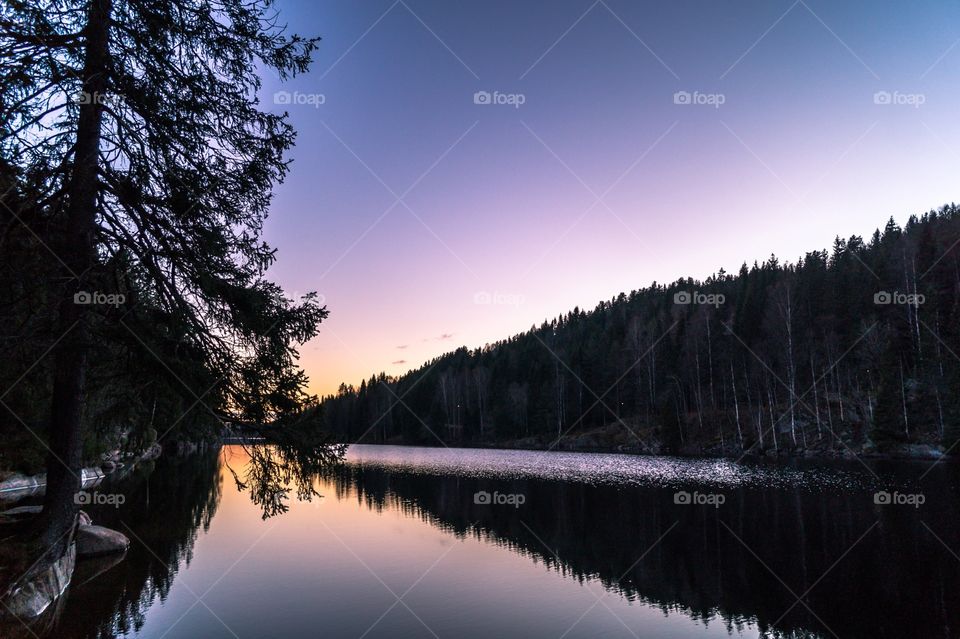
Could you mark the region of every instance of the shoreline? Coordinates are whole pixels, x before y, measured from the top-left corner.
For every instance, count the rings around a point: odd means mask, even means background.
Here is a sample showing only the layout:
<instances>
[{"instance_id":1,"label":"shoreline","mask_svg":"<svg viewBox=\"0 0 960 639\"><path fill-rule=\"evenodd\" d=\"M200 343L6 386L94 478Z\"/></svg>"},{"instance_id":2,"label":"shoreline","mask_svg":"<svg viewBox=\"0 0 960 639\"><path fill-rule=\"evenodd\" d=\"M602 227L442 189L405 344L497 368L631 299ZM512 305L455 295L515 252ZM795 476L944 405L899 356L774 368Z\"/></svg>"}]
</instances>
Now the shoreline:
<instances>
[{"instance_id":1,"label":"shoreline","mask_svg":"<svg viewBox=\"0 0 960 639\"><path fill-rule=\"evenodd\" d=\"M944 462L951 463L958 461L960 457L945 453L941 447L928 444L913 444L901 446L899 450L883 451L856 451L844 448L827 451L815 449L782 449L778 451L771 449L753 452L749 448L745 451L715 450L699 451L687 449L672 451L663 450L655 452L628 446L538 446L517 442L482 443L478 442L455 442L451 445L431 443L413 443L397 441L379 442L339 442L346 445L391 446L418 448L441 448L475 450L509 450L543 452L605 454L617 454L641 457L665 457L699 459L728 459L736 462L751 461L789 461L800 460L823 461L886 461L890 460L938 463Z\"/></svg>"}]
</instances>

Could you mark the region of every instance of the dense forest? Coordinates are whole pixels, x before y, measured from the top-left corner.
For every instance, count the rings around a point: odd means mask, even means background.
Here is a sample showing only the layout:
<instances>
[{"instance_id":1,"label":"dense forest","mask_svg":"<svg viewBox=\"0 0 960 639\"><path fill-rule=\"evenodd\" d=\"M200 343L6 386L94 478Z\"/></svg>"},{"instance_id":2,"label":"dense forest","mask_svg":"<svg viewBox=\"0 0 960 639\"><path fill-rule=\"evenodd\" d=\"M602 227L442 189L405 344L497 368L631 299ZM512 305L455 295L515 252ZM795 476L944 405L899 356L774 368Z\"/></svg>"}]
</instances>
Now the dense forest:
<instances>
[{"instance_id":1,"label":"dense forest","mask_svg":"<svg viewBox=\"0 0 960 639\"><path fill-rule=\"evenodd\" d=\"M398 378L380 374L323 399L309 414L316 423L346 441L440 444L500 444L535 447L598 448L648 452L730 453L741 451L794 454L803 451L845 455L901 449L910 444L950 447L960 433L958 298L960 284L960 208L953 204L908 220L902 229L892 218L866 241L858 236L836 239L831 249L808 252L794 263L781 263L775 256L731 274L722 270L703 281L684 279L624 293L587 311L578 308L511 338L473 350L460 347Z\"/></svg>"}]
</instances>

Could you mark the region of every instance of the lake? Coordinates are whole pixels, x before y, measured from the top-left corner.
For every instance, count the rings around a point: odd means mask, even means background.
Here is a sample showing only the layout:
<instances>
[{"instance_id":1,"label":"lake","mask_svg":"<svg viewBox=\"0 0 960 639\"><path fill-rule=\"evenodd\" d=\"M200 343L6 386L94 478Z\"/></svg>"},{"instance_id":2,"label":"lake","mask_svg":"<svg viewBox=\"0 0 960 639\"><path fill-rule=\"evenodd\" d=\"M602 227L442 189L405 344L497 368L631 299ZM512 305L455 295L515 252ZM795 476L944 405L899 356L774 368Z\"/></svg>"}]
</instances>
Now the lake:
<instances>
[{"instance_id":1,"label":"lake","mask_svg":"<svg viewBox=\"0 0 960 639\"><path fill-rule=\"evenodd\" d=\"M301 501L311 487L275 468L281 483L292 486L287 499L251 480L248 451L242 446L228 446L214 453L165 457L117 486L100 487L124 494L123 505L90 507L95 522L124 531L133 541L126 558L85 584L83 576L108 566L81 565L51 636L68 638L129 637L152 639L323 637L587 638L600 637L960 637L960 526L956 463L869 461L766 463L579 453L361 446L350 446L344 463L310 480L321 497ZM288 511L265 518L263 504L280 505Z\"/></svg>"}]
</instances>

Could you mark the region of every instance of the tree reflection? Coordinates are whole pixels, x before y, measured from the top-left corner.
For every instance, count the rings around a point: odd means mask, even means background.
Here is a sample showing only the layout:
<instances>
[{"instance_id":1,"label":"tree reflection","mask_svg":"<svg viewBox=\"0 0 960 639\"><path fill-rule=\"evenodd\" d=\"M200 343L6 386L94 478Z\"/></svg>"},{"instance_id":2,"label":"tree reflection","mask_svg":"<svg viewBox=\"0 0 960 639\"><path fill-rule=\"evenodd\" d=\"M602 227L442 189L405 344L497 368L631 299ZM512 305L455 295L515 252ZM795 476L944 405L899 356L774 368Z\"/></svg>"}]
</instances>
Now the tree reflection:
<instances>
[{"instance_id":1,"label":"tree reflection","mask_svg":"<svg viewBox=\"0 0 960 639\"><path fill-rule=\"evenodd\" d=\"M471 537L499 545L580 582L592 580L630 600L643 602L667 613L676 611L705 624L718 622L731 629L755 622L764 637L861 636L868 637L955 636L960 624L960 564L952 559L948 548L960 547L960 508L952 496L960 487L960 469L944 464L932 472L924 488L930 509L877 507L870 489L850 489L838 493L800 488L729 489L724 507L677 505L673 490L658 486L594 485L576 482L449 475L347 463L329 470L338 499L352 499L377 512L399 511L463 538ZM525 504L518 508L475 503L474 493L525 494Z\"/></svg>"},{"instance_id":2,"label":"tree reflection","mask_svg":"<svg viewBox=\"0 0 960 639\"><path fill-rule=\"evenodd\" d=\"M262 509L262 518L266 519L287 512L289 508L288 500L292 490L298 500L309 501L320 496L315 487L316 479L341 462L347 449L347 445L331 443L324 435L308 433L297 430L286 430L266 441L240 443L249 458L243 469L237 472L225 458L224 464L241 492L249 490L251 500Z\"/></svg>"},{"instance_id":3,"label":"tree reflection","mask_svg":"<svg viewBox=\"0 0 960 639\"><path fill-rule=\"evenodd\" d=\"M125 508L93 512L97 522L129 533L134 542L125 560L88 584L76 583L62 611L62 623L47 636L69 639L97 639L138 633L144 626L147 609L168 597L175 576L192 562L195 543L218 510L225 468L265 519L288 511L294 499L309 501L323 492L377 511L392 511L419 518L458 537L473 537L522 555L572 580L596 582L630 600L736 632L753 623L763 637L842 636L955 636L960 624L960 562L954 562L947 547L960 547L960 508L954 498L960 488L960 467L944 464L932 470L924 486L929 509L878 507L868 487L833 492L792 487L730 488L723 508L677 505L673 487L612 485L388 468L344 461L345 448L319 439L295 437L244 444L235 469L228 454L204 453L184 458L160 458L156 472L132 479ZM525 494L522 508L478 503L473 496L480 491ZM894 478L894 472L876 467L881 476Z\"/></svg>"},{"instance_id":4,"label":"tree reflection","mask_svg":"<svg viewBox=\"0 0 960 639\"><path fill-rule=\"evenodd\" d=\"M177 574L192 562L197 538L209 528L222 498L222 485L217 450L208 450L188 456L165 455L154 463L143 464L111 489L123 492L126 498L123 508L91 506L87 508L96 523L124 532L131 538L131 547L121 561L112 567L96 565L97 560L79 561L70 589L54 615L53 628L42 631L35 629L25 637L55 637L59 639L106 639L140 632L145 622L147 610L158 601L167 600ZM93 578L87 573L99 571L108 568Z\"/></svg>"},{"instance_id":5,"label":"tree reflection","mask_svg":"<svg viewBox=\"0 0 960 639\"><path fill-rule=\"evenodd\" d=\"M71 639L105 639L139 632L144 626L147 610L157 602L167 598L177 574L192 563L196 540L208 530L217 511L223 492L221 466L230 472L239 490L249 492L250 500L261 508L263 519L287 512L291 491L296 499L309 501L318 496L315 484L318 476L336 466L343 458L346 447L291 431L283 436L241 445L249 458L242 469L233 469L222 449L206 450L188 456L164 455L155 463L145 464L116 487L128 497L123 509L88 507L96 523L121 531L131 537L131 548L121 562L91 579L78 579L43 624L27 629L20 627L0 629L0 636L14 636L15 632L23 632L25 636ZM77 570L87 567L82 561Z\"/></svg>"}]
</instances>

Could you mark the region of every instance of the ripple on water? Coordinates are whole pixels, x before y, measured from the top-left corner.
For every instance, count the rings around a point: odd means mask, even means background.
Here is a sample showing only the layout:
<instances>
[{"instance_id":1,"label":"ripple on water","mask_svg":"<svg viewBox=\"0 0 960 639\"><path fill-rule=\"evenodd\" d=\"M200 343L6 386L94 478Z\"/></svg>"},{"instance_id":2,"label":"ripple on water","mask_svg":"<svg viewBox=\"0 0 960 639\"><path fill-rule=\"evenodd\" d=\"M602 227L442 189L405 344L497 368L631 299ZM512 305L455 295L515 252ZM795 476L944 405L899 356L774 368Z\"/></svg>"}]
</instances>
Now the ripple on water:
<instances>
[{"instance_id":1,"label":"ripple on water","mask_svg":"<svg viewBox=\"0 0 960 639\"><path fill-rule=\"evenodd\" d=\"M351 445L346 456L346 463L416 474L446 474L504 479L539 479L615 485L668 487L689 484L697 484L722 488L748 487L765 488L807 488L815 490L850 490L871 488L879 483L866 466L839 469L835 464L821 466L769 463L737 462L729 459L661 457L614 454L516 450L360 445Z\"/></svg>"}]
</instances>

